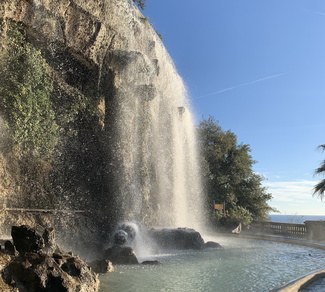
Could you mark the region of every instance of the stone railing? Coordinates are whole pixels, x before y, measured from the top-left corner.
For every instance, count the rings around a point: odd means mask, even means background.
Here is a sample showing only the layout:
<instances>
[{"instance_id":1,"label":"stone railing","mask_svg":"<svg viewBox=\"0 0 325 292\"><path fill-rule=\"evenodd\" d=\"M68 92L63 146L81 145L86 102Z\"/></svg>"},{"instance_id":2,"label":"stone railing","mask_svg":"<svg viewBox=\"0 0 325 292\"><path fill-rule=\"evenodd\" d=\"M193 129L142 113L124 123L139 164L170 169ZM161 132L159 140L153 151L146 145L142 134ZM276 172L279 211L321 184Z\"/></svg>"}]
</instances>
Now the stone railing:
<instances>
[{"instance_id":1,"label":"stone railing","mask_svg":"<svg viewBox=\"0 0 325 292\"><path fill-rule=\"evenodd\" d=\"M299 224L281 223L273 222L255 221L251 223L250 232L255 233L269 235L275 235L293 238L305 239L317 241L325 241L325 221L305 221L304 224Z\"/></svg>"}]
</instances>

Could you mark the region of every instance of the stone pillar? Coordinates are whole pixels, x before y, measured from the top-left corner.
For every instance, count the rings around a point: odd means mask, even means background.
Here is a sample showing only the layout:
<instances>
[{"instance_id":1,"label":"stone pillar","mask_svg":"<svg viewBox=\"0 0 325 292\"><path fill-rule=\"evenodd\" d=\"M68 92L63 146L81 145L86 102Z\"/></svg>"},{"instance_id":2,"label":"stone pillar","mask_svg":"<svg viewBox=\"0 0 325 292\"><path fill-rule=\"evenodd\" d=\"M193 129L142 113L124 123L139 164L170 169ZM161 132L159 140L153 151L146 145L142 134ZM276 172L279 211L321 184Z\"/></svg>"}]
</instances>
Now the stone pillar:
<instances>
[{"instance_id":1,"label":"stone pillar","mask_svg":"<svg viewBox=\"0 0 325 292\"><path fill-rule=\"evenodd\" d=\"M309 240L320 241L324 241L325 239L325 221L313 221L309 220L304 222L307 228L307 237Z\"/></svg>"}]
</instances>

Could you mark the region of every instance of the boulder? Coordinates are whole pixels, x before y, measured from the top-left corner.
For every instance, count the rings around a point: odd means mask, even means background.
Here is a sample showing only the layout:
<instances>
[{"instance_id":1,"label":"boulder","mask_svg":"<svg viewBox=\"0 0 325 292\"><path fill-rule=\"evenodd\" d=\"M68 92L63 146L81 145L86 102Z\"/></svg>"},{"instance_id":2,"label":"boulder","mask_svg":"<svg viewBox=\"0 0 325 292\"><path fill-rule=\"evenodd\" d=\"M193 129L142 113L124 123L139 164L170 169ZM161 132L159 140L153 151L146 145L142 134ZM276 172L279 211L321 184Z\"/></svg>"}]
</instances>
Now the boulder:
<instances>
[{"instance_id":1,"label":"boulder","mask_svg":"<svg viewBox=\"0 0 325 292\"><path fill-rule=\"evenodd\" d=\"M105 274L106 273L113 272L114 270L112 263L108 260L102 259L104 260L96 260L90 263L89 264L89 265L94 272L97 273Z\"/></svg>"},{"instance_id":2,"label":"boulder","mask_svg":"<svg viewBox=\"0 0 325 292\"><path fill-rule=\"evenodd\" d=\"M27 225L23 225L21 226L12 226L11 237L12 235L13 242L16 249L19 253L31 253L39 251L44 248L44 241L42 237L37 233L35 229Z\"/></svg>"},{"instance_id":3,"label":"boulder","mask_svg":"<svg viewBox=\"0 0 325 292\"><path fill-rule=\"evenodd\" d=\"M194 249L198 250L205 247L204 241L199 232L195 231L194 229L184 228L166 228L162 229L153 229L149 230L149 235L153 240L156 244L158 248L167 249Z\"/></svg>"},{"instance_id":4,"label":"boulder","mask_svg":"<svg viewBox=\"0 0 325 292\"><path fill-rule=\"evenodd\" d=\"M12 287L16 287L20 292L40 292L44 291L73 292L77 291L88 292L94 292L98 291L99 285L99 281L97 276L83 261L76 257L72 257L68 255L62 255L60 259L45 254L37 253L26 253L14 258L5 268L2 272L2 275L4 282Z\"/></svg>"},{"instance_id":5,"label":"boulder","mask_svg":"<svg viewBox=\"0 0 325 292\"><path fill-rule=\"evenodd\" d=\"M114 245L113 247L109 248L105 251L104 258L112 262L112 264L138 264L138 261L134 251L131 247L124 246L118 245Z\"/></svg>"},{"instance_id":6,"label":"boulder","mask_svg":"<svg viewBox=\"0 0 325 292\"><path fill-rule=\"evenodd\" d=\"M12 226L12 233L13 241L19 255L11 258L1 273L3 281L13 290L23 292L82 292L96 292L99 288L99 281L97 276L86 263L77 257L70 254L63 254L57 247L55 253L49 252L56 247L54 236L54 230L50 228L45 231L42 238L32 227L24 225L22 226Z\"/></svg>"},{"instance_id":7,"label":"boulder","mask_svg":"<svg viewBox=\"0 0 325 292\"><path fill-rule=\"evenodd\" d=\"M211 241L207 241L209 242L206 242L204 247L207 248L218 248L222 247L219 243Z\"/></svg>"}]
</instances>

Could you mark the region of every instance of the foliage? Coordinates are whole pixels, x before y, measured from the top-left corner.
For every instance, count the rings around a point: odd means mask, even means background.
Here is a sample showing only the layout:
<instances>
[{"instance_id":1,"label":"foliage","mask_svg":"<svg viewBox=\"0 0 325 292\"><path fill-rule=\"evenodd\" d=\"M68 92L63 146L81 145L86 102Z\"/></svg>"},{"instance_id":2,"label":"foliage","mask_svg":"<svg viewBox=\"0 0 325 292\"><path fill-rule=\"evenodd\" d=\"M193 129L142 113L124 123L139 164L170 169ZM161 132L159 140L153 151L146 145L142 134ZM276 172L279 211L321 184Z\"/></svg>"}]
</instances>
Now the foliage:
<instances>
[{"instance_id":1,"label":"foliage","mask_svg":"<svg viewBox=\"0 0 325 292\"><path fill-rule=\"evenodd\" d=\"M224 131L211 116L208 120L203 120L198 127L202 157L202 166L208 202L212 210L214 202L219 203L225 202L229 214L237 214L239 217L243 215L243 209L250 213L249 217L258 220L266 219L269 211L273 210L266 202L273 197L261 184L263 177L253 172L252 167L255 163L250 154L250 146L246 144L237 144L237 138L235 134L230 131Z\"/></svg>"},{"instance_id":2,"label":"foliage","mask_svg":"<svg viewBox=\"0 0 325 292\"><path fill-rule=\"evenodd\" d=\"M13 135L14 142L20 146L26 152L30 151L40 156L44 157L51 153L55 146L57 141L58 130L50 97L53 88L52 83L49 77L46 73L46 64L39 51L26 41L22 25L12 23L8 33L8 40L7 49L5 55L6 58L0 69L1 76L0 85L0 110L4 115L6 120Z\"/></svg>"},{"instance_id":3,"label":"foliage","mask_svg":"<svg viewBox=\"0 0 325 292\"><path fill-rule=\"evenodd\" d=\"M245 208L241 206L236 206L232 208L229 214L229 220L237 224L237 223L241 223L244 225L249 225L252 221L252 216L250 211L249 211Z\"/></svg>"},{"instance_id":4,"label":"foliage","mask_svg":"<svg viewBox=\"0 0 325 292\"><path fill-rule=\"evenodd\" d=\"M230 210L229 214L225 215L221 215L216 216L217 221L217 225L221 227L232 228L233 228L237 227L239 223L243 224L244 226L248 226L252 221L253 219L251 214L248 210L241 206L235 206Z\"/></svg>"},{"instance_id":5,"label":"foliage","mask_svg":"<svg viewBox=\"0 0 325 292\"><path fill-rule=\"evenodd\" d=\"M319 194L318 195L321 200L325 199L324 198L325 194L325 178L315 185L313 195ZM325 160L323 160L320 165L315 171L315 175L325 175ZM317 147L323 151L325 150L325 144L324 144Z\"/></svg>"},{"instance_id":6,"label":"foliage","mask_svg":"<svg viewBox=\"0 0 325 292\"><path fill-rule=\"evenodd\" d=\"M146 6L146 0L133 0L133 2L137 4L137 5L140 9L144 10L144 9Z\"/></svg>"}]
</instances>

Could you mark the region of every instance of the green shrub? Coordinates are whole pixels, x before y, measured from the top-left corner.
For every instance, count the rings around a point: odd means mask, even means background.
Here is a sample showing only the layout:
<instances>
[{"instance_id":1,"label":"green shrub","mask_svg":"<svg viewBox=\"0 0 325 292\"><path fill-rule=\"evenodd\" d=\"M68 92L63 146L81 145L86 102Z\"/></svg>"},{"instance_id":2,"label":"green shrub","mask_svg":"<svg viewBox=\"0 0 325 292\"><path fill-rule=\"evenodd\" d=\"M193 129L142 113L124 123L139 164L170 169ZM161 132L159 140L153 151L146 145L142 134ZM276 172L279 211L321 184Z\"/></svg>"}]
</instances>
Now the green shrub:
<instances>
[{"instance_id":1,"label":"green shrub","mask_svg":"<svg viewBox=\"0 0 325 292\"><path fill-rule=\"evenodd\" d=\"M57 142L58 136L58 130L50 98L53 88L51 80L46 72L46 63L42 56L40 51L35 49L32 45L27 42L24 33L24 27L20 24L12 23L8 32L6 50L2 59L0 70L1 75L0 84L0 107L1 113L3 113L12 134L14 142L20 146L26 152L33 152L34 155L39 156L46 157L51 154Z\"/></svg>"}]
</instances>

